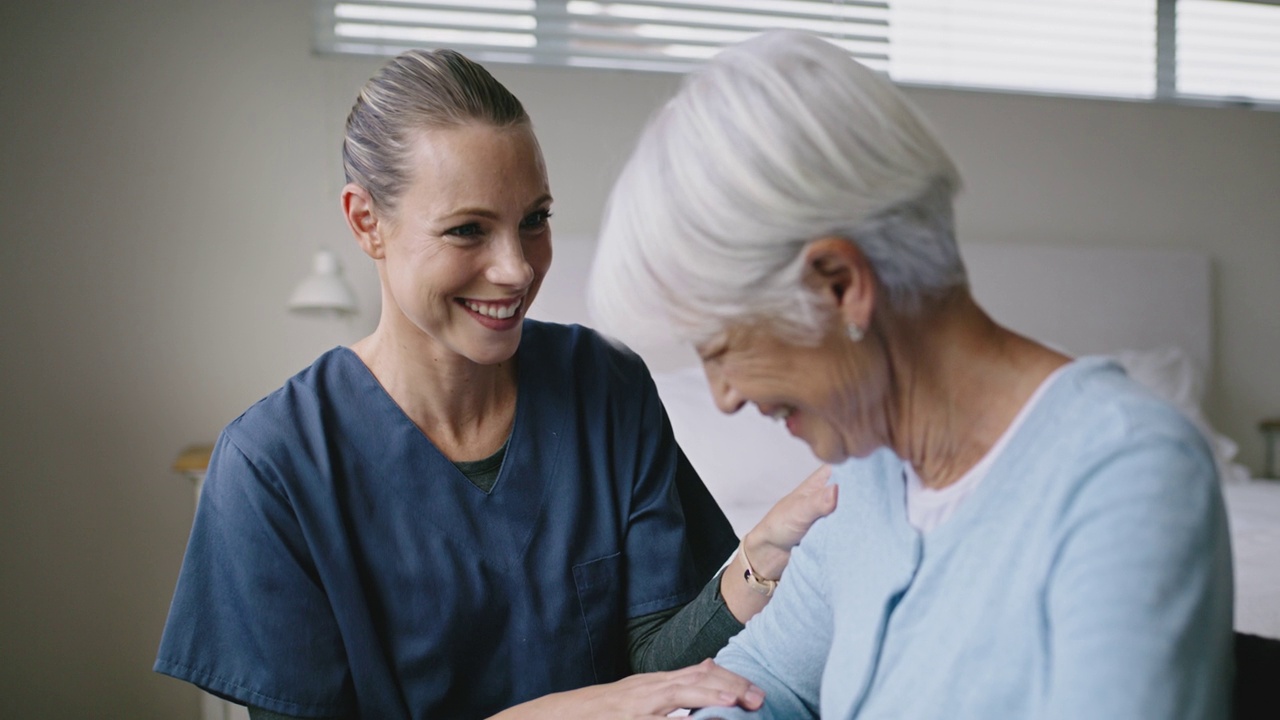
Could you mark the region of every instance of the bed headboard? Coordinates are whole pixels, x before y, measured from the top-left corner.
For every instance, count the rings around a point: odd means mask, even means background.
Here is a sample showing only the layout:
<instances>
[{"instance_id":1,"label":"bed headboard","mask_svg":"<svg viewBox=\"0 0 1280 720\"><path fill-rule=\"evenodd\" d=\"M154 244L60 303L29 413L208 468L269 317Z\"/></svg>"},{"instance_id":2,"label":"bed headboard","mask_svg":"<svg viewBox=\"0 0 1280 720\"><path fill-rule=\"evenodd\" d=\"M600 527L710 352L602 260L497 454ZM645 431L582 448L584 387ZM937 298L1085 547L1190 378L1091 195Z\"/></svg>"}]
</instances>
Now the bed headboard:
<instances>
[{"instance_id":1,"label":"bed headboard","mask_svg":"<svg viewBox=\"0 0 1280 720\"><path fill-rule=\"evenodd\" d=\"M1161 249L1033 246L961 243L975 298L998 322L1028 336L1059 347L1074 355L1101 354L1175 346L1186 352L1204 377L1209 377L1213 358L1211 266L1208 256L1192 251Z\"/></svg>"}]
</instances>

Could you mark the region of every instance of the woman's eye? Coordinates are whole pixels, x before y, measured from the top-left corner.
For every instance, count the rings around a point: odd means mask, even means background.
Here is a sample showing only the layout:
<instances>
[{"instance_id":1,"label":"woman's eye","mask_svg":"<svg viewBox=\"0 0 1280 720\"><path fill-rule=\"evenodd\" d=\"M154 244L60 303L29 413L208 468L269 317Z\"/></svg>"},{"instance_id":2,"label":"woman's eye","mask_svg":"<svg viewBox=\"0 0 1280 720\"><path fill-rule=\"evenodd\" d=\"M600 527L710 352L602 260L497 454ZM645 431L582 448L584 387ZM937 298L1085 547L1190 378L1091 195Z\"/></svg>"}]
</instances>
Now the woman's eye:
<instances>
[{"instance_id":1,"label":"woman's eye","mask_svg":"<svg viewBox=\"0 0 1280 720\"><path fill-rule=\"evenodd\" d=\"M467 224L458 226L445 231L445 234L458 237L474 237L481 234L481 229L477 223L469 223Z\"/></svg>"},{"instance_id":2,"label":"woman's eye","mask_svg":"<svg viewBox=\"0 0 1280 720\"><path fill-rule=\"evenodd\" d=\"M522 229L530 230L535 229L539 229L546 226L552 214L549 210L540 210L527 216L522 223Z\"/></svg>"}]
</instances>

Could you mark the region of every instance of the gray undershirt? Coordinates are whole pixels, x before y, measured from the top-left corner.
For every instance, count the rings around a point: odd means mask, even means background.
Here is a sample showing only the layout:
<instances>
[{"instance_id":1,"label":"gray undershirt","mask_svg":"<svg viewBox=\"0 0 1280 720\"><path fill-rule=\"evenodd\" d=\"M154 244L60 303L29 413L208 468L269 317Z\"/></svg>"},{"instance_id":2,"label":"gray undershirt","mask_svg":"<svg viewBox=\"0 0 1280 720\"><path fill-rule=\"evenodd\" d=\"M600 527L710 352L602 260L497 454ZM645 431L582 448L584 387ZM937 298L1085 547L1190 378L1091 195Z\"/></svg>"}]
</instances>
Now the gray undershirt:
<instances>
[{"instance_id":1,"label":"gray undershirt","mask_svg":"<svg viewBox=\"0 0 1280 720\"><path fill-rule=\"evenodd\" d=\"M672 670L692 665L712 656L743 628L727 607L720 593L721 573L717 573L694 599L685 605L627 620L626 627L629 659L632 672L639 673ZM481 460L454 462L455 466L478 488L488 494L495 486L507 446L506 442L495 454ZM250 706L249 713L251 720L300 720L295 716L285 715Z\"/></svg>"}]
</instances>

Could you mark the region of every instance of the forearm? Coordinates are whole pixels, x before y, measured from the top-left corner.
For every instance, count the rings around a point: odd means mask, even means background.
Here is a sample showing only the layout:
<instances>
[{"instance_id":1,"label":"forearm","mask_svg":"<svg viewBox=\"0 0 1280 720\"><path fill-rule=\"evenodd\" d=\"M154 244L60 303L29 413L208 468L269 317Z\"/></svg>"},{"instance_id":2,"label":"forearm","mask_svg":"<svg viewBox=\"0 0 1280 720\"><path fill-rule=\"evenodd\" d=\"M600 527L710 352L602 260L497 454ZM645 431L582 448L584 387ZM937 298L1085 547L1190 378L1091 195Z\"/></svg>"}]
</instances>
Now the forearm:
<instances>
[{"instance_id":1,"label":"forearm","mask_svg":"<svg viewBox=\"0 0 1280 720\"><path fill-rule=\"evenodd\" d=\"M803 545L796 546L788 555L784 580L769 601L769 608L760 614L716 656L716 663L751 681L764 691L765 701L757 713L748 715L737 708L706 708L695 715L700 718L746 718L795 720L818 717L819 688L833 633L831 615L824 578L826 537L821 529L816 528ZM739 568L743 568L740 556L726 569L725 578L733 585L745 585ZM747 547L752 566L763 575L765 563L772 561L766 554L758 561L752 550L749 532Z\"/></svg>"},{"instance_id":2,"label":"forearm","mask_svg":"<svg viewBox=\"0 0 1280 720\"><path fill-rule=\"evenodd\" d=\"M712 657L743 627L726 605L720 591L722 578L718 575L712 578L695 599L677 610L656 613L631 620L627 624L629 656L633 672L652 672L686 667Z\"/></svg>"},{"instance_id":3,"label":"forearm","mask_svg":"<svg viewBox=\"0 0 1280 720\"><path fill-rule=\"evenodd\" d=\"M759 584L753 586L747 582L748 559L756 577L766 581L776 581L780 578L789 560L790 554L771 544L754 541L754 531L745 536L741 546L719 578L719 592L733 617L743 624L760 612L768 604L770 597Z\"/></svg>"},{"instance_id":4,"label":"forearm","mask_svg":"<svg viewBox=\"0 0 1280 720\"><path fill-rule=\"evenodd\" d=\"M793 573L785 587L780 587L771 607L752 622L750 627L733 639L715 658L718 664L751 681L765 692L765 703L756 713L748 713L739 708L708 708L698 713L697 718L735 720L741 718L798 720L817 717L818 688L831 636L828 611L813 602L821 597L811 583Z\"/></svg>"},{"instance_id":5,"label":"forearm","mask_svg":"<svg viewBox=\"0 0 1280 720\"><path fill-rule=\"evenodd\" d=\"M739 550L724 569L707 584L695 599L674 613L657 613L628 621L628 640L631 665L634 672L650 672L684 667L714 656L732 637L742 630L745 622L761 611L771 597L760 590L760 585L752 586L745 578L749 556L752 568L760 577L770 580L779 578L791 554L770 543L756 541L754 531L748 534Z\"/></svg>"}]
</instances>

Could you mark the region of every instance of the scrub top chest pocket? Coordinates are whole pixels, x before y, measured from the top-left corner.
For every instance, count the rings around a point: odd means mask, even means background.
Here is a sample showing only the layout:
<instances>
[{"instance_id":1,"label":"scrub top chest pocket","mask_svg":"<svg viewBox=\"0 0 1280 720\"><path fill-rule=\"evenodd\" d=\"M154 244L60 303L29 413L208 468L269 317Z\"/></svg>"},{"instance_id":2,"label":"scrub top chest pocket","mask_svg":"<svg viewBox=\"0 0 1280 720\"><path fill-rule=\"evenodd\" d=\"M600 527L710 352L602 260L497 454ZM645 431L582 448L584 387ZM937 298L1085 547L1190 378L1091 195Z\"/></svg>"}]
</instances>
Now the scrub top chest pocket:
<instances>
[{"instance_id":1,"label":"scrub top chest pocket","mask_svg":"<svg viewBox=\"0 0 1280 720\"><path fill-rule=\"evenodd\" d=\"M589 643L597 683L611 681L626 674L627 662L623 639L623 628L618 619L625 616L621 575L622 553L616 553L573 566L573 578Z\"/></svg>"}]
</instances>

